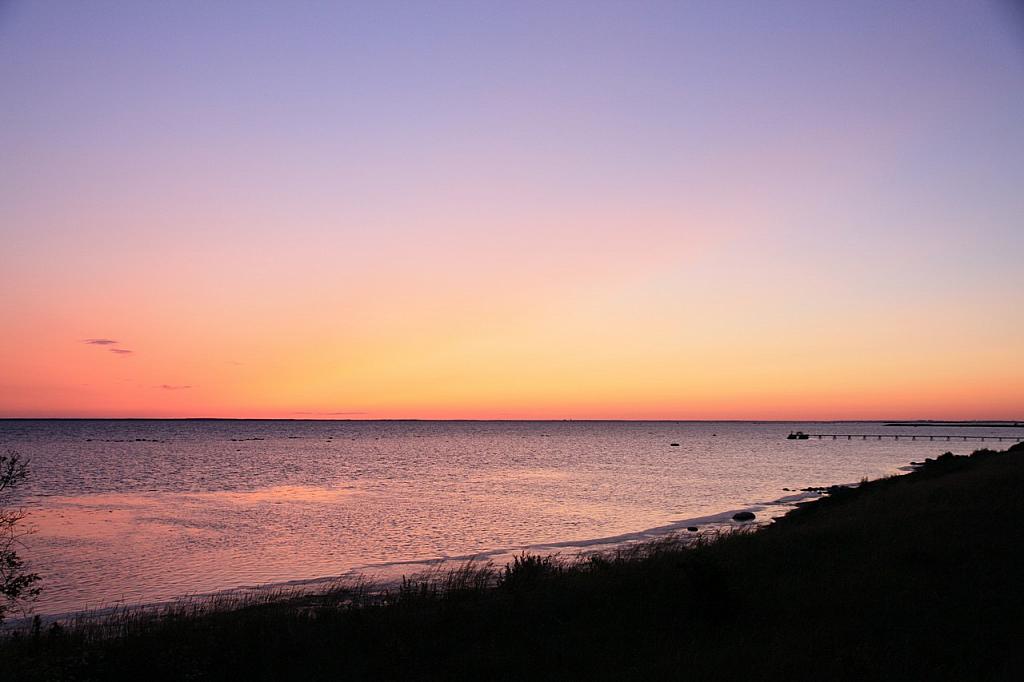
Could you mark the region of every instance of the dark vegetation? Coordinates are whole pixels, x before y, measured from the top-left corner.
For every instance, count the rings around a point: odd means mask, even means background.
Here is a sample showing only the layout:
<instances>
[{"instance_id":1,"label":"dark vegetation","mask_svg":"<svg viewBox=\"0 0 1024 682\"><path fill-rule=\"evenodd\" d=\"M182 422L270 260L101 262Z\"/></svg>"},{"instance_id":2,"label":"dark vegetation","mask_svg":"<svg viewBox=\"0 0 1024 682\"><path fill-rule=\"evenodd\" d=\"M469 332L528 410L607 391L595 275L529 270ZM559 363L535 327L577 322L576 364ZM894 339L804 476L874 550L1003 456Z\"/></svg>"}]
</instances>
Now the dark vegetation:
<instances>
[{"instance_id":1,"label":"dark vegetation","mask_svg":"<svg viewBox=\"0 0 1024 682\"><path fill-rule=\"evenodd\" d=\"M573 563L549 557L523 556L502 570L478 565L414 581L387 595L355 588L201 608L184 605L156 617L124 612L103 623L35 627L0 643L0 675L5 679L599 679L684 679L1021 680L1024 584L1020 527L1024 505L1024 445L1005 452L979 451L969 458L945 455L904 476L865 483L855 489L838 489L762 530L711 537L688 549L679 538Z\"/></svg>"},{"instance_id":2,"label":"dark vegetation","mask_svg":"<svg viewBox=\"0 0 1024 682\"><path fill-rule=\"evenodd\" d=\"M9 507L9 495L28 475L27 464L16 451L8 451L4 454L0 454L0 624L9 610L25 604L38 594L39 590L36 584L40 577L25 570L23 560L18 553L21 538L24 532L19 524L25 516L20 510Z\"/></svg>"}]
</instances>

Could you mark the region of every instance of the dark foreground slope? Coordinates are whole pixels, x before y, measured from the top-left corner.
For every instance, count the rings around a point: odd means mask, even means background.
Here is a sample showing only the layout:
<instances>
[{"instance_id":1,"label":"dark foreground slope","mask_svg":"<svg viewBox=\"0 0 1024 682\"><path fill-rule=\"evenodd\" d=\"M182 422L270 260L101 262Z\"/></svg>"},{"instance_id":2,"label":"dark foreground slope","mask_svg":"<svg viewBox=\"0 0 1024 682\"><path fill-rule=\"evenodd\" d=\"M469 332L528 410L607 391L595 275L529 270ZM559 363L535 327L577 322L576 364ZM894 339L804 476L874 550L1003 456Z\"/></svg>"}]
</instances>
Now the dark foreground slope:
<instances>
[{"instance_id":1,"label":"dark foreground slope","mask_svg":"<svg viewBox=\"0 0 1024 682\"><path fill-rule=\"evenodd\" d=\"M909 475L868 483L809 504L762 531L724 538L690 550L668 541L635 552L570 566L528 557L504 572L470 569L437 583L410 585L382 606L372 597L339 593L331 597L259 605L200 616L173 616L158 622L128 619L120 632L100 639L84 631L44 630L0 644L0 676L4 679L448 679L623 678L752 679L1023 679L1024 583L1020 526L1024 507L1024 446L1002 453L980 451L969 458L944 456ZM337 606L353 598L358 606Z\"/></svg>"}]
</instances>

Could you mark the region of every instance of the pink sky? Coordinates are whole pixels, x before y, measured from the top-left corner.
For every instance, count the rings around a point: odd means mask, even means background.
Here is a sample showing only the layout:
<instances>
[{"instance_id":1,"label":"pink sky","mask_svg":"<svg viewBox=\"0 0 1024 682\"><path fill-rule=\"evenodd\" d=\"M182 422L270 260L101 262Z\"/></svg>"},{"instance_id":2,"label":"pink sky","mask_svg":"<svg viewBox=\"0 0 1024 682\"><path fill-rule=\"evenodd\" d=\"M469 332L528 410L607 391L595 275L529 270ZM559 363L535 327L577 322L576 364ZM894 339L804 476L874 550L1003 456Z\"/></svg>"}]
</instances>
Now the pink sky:
<instances>
[{"instance_id":1,"label":"pink sky","mask_svg":"<svg viewBox=\"0 0 1024 682\"><path fill-rule=\"evenodd\" d=\"M595 4L447 5L428 14L415 6L267 8L104 5L98 8L25 4L0 13L0 244L0 416L754 419L951 418L1020 419L1024 410L1024 269L1017 263L1024 246L1024 132L1024 50L996 9L977 2L931 5L772 3L772 7Z\"/></svg>"}]
</instances>

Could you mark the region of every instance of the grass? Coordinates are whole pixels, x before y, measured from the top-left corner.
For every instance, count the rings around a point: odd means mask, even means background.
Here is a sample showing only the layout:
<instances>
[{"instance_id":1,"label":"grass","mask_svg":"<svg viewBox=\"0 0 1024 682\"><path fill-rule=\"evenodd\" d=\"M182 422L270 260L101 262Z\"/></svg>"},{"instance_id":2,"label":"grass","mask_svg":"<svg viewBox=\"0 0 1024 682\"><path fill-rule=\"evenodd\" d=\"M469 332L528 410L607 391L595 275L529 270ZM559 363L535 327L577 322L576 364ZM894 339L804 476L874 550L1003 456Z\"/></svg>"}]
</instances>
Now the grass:
<instances>
[{"instance_id":1,"label":"grass","mask_svg":"<svg viewBox=\"0 0 1024 682\"><path fill-rule=\"evenodd\" d=\"M106 617L24 632L0 642L0 677L15 680L208 679L782 679L1017 680L1021 674L1020 636L1024 630L1024 571L1020 527L1024 506L1024 445L1003 453L981 450L968 458L944 455L908 475L868 482L854 489L839 489L758 531L708 536L695 543L677 537L579 560L523 555L505 567L476 563L406 581L386 592L363 585L339 585L315 594L290 592L178 603L159 613L124 610Z\"/></svg>"}]
</instances>

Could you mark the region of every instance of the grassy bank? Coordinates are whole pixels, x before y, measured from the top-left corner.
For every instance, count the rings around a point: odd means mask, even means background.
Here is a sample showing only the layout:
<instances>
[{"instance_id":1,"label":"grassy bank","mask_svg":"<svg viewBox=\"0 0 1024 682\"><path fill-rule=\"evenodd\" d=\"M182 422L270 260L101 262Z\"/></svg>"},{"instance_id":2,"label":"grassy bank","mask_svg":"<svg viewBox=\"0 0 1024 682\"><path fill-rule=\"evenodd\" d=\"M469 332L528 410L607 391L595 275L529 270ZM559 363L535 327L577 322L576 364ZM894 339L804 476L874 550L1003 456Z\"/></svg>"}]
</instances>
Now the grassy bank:
<instances>
[{"instance_id":1,"label":"grassy bank","mask_svg":"<svg viewBox=\"0 0 1024 682\"><path fill-rule=\"evenodd\" d=\"M5 679L447 679L622 678L757 679L1018 679L1021 674L1020 632L1024 631L1024 569L1020 530L1024 504L1024 446L1001 453L980 450L970 457L942 456L910 474L845 489L802 507L764 530L711 539L691 549L672 539L574 564L529 556L504 569L480 565L409 584L385 597L360 588L337 588L317 597L281 595L256 602L180 607L159 618L124 612L103 627L95 624L41 630L0 642L0 675Z\"/></svg>"}]
</instances>

